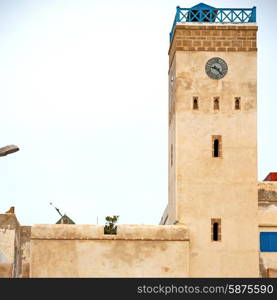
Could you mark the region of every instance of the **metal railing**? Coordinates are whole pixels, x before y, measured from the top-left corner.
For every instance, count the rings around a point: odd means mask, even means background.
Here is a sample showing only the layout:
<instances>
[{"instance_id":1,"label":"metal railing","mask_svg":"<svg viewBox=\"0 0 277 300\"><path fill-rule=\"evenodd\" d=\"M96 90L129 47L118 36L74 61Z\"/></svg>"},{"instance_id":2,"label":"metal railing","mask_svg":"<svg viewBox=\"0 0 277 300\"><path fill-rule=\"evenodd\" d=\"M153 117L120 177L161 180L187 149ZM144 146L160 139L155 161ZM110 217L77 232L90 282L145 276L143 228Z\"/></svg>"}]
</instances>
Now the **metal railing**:
<instances>
[{"instance_id":1,"label":"metal railing","mask_svg":"<svg viewBox=\"0 0 277 300\"><path fill-rule=\"evenodd\" d=\"M256 22L256 7L250 8L205 8L201 9L187 8L182 8L177 5L176 13L171 32L170 33L170 42L172 39L174 30L177 23L182 22L199 22L220 23L243 23Z\"/></svg>"}]
</instances>

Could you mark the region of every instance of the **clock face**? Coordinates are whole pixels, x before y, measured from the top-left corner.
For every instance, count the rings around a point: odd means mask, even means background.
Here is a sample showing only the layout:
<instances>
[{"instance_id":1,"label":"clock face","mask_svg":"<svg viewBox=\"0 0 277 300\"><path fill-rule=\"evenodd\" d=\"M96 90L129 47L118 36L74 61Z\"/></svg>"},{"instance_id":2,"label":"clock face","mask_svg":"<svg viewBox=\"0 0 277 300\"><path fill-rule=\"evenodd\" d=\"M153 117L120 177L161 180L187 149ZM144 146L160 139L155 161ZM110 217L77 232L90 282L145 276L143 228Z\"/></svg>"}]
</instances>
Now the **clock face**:
<instances>
[{"instance_id":1,"label":"clock face","mask_svg":"<svg viewBox=\"0 0 277 300\"><path fill-rule=\"evenodd\" d=\"M226 62L222 59L218 57L214 57L216 58L211 58L206 64L206 65L205 69L208 76L213 79L220 79L224 77L227 73L228 71L228 67Z\"/></svg>"}]
</instances>

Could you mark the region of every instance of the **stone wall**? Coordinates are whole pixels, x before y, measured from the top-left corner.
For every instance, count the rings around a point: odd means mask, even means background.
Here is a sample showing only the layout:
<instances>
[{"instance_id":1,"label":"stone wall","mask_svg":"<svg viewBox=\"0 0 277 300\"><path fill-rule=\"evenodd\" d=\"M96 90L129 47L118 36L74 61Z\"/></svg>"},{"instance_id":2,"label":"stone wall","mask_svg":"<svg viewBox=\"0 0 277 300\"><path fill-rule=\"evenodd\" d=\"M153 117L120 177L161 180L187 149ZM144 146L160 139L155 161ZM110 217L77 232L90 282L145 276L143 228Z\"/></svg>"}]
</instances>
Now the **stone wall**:
<instances>
[{"instance_id":1,"label":"stone wall","mask_svg":"<svg viewBox=\"0 0 277 300\"><path fill-rule=\"evenodd\" d=\"M103 226L83 225L36 225L32 227L31 236L31 253L30 276L35 278L40 277L188 277L189 242L186 227L182 226L157 226L123 225L118 226L118 231L117 235L104 235Z\"/></svg>"},{"instance_id":2,"label":"stone wall","mask_svg":"<svg viewBox=\"0 0 277 300\"><path fill-rule=\"evenodd\" d=\"M258 27L256 25L240 24L235 25L221 24L214 25L214 24L199 25L191 23L191 24L185 23L187 24L182 24L176 25L171 45L169 50L170 66L173 57L176 51L213 51L225 52L252 51L257 52L256 32Z\"/></svg>"}]
</instances>

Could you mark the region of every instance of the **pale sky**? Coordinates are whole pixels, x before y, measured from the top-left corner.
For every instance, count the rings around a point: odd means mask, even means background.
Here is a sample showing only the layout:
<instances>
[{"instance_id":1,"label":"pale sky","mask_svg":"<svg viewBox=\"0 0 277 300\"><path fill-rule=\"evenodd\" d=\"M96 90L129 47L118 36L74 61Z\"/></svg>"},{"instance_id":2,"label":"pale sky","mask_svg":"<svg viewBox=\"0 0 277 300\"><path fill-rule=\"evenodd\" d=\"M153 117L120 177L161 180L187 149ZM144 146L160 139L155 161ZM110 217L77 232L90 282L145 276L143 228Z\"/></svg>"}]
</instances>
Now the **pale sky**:
<instances>
[{"instance_id":1,"label":"pale sky","mask_svg":"<svg viewBox=\"0 0 277 300\"><path fill-rule=\"evenodd\" d=\"M108 215L120 215L119 223L144 224L158 224L167 202L167 137L168 115L167 82L169 35L177 6L190 7L202 1L144 0L0 0L0 127L1 147L12 143L21 147L19 152L0 159L0 180L1 184L0 213L4 213L11 206L16 206L16 214L21 224L55 223L60 215L49 205L50 201L79 224L96 224L97 216L100 224L104 224L104 217ZM276 61L277 0L253 0L227 1L211 0L204 3L217 7L257 7L257 13L259 29L258 36L258 174L261 181L270 171L277 171L277 143L276 139L277 117Z\"/></svg>"}]
</instances>

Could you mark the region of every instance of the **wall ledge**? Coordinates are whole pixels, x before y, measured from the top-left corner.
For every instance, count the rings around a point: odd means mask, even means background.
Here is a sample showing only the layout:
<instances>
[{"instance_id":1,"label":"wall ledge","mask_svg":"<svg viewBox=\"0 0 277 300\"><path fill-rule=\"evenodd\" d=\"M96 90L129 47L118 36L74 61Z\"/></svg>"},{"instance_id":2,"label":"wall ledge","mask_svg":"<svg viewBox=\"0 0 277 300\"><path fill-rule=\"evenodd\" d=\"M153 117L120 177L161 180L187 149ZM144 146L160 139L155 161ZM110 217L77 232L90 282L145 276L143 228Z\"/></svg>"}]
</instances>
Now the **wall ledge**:
<instances>
[{"instance_id":1,"label":"wall ledge","mask_svg":"<svg viewBox=\"0 0 277 300\"><path fill-rule=\"evenodd\" d=\"M104 235L104 226L92 225L65 225L59 224L57 225L33 225L31 231L31 240L134 240L149 241L153 240L166 241L187 241L189 240L187 227L183 225L118 225L117 231L117 235Z\"/></svg>"}]
</instances>

